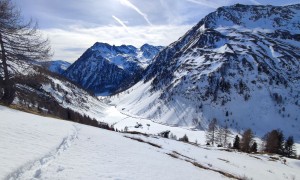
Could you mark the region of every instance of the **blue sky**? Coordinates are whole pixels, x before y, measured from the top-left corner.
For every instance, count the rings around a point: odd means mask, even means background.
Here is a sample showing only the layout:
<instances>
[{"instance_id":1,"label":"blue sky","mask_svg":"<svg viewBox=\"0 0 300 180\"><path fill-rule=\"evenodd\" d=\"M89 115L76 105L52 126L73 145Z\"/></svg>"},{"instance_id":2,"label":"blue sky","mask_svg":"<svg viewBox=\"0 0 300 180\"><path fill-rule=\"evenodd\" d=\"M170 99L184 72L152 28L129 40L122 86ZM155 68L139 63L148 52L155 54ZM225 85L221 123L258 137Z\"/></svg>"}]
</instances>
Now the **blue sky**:
<instances>
[{"instance_id":1,"label":"blue sky","mask_svg":"<svg viewBox=\"0 0 300 180\"><path fill-rule=\"evenodd\" d=\"M50 39L54 53L53 59L60 59L72 62L76 60L85 50L96 42L104 42L117 45L126 44L130 44L138 47L146 43L166 46L179 38L206 15L221 6L231 5L236 3L249 4L262 4L283 5L299 3L299 0L213 0L118 0L38 0L13 0L18 7L20 8L25 19L32 18L38 20L40 28Z\"/></svg>"}]
</instances>

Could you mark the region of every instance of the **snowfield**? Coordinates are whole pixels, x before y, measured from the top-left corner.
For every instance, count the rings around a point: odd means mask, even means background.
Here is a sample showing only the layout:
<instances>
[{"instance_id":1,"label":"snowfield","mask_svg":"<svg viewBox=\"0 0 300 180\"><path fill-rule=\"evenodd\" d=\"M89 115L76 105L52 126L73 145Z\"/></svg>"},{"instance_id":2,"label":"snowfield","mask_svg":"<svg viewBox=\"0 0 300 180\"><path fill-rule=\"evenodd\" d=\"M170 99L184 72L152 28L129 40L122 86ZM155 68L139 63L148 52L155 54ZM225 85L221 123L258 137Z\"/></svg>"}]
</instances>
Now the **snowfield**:
<instances>
[{"instance_id":1,"label":"snowfield","mask_svg":"<svg viewBox=\"0 0 300 180\"><path fill-rule=\"evenodd\" d=\"M135 135L110 131L61 120L34 115L14 110L0 106L1 127L0 134L0 179L203 179L277 179L299 179L300 161L286 158L286 164L283 163L283 158L276 156L258 155L235 152L229 152L223 149L203 146L198 146L153 136Z\"/></svg>"}]
</instances>

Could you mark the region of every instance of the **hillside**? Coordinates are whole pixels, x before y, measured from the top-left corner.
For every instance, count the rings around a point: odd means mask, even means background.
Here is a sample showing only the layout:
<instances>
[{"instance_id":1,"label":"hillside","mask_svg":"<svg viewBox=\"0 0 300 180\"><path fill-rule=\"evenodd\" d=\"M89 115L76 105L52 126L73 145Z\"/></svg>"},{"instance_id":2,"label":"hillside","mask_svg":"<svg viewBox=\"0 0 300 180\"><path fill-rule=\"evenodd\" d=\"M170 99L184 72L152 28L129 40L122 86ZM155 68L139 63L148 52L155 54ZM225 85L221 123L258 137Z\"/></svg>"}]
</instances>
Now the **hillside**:
<instances>
[{"instance_id":1,"label":"hillside","mask_svg":"<svg viewBox=\"0 0 300 180\"><path fill-rule=\"evenodd\" d=\"M165 131L170 130L172 134L181 137L186 133L193 142L197 141L204 144L205 140L203 131L195 131L192 129L176 127L171 127L167 125L155 123L147 119L122 113L113 106L108 104L104 99L98 98L90 94L81 88L73 84L67 80L34 64L24 64L21 66L15 64L15 68L21 73L15 75L16 85L16 95L11 106L12 107L28 112L62 119L89 125L94 126L102 125L102 123L119 130L123 130L126 128L131 131L136 131L149 134L157 134ZM141 125L139 128L135 128L137 123Z\"/></svg>"},{"instance_id":2,"label":"hillside","mask_svg":"<svg viewBox=\"0 0 300 180\"><path fill-rule=\"evenodd\" d=\"M146 137L142 135L134 135L123 133L118 133L65 121L33 115L10 109L0 106L0 114L1 118L0 125L2 129L0 132L0 156L1 160L0 169L0 179L97 179L154 179L199 179L199 177L210 179L286 179L299 179L299 160L286 159L286 166L283 162L283 158L277 156L259 155L253 155L235 152L231 152L225 151L221 148L211 148L203 146L197 146L185 143L153 136Z\"/></svg>"},{"instance_id":3,"label":"hillside","mask_svg":"<svg viewBox=\"0 0 300 180\"><path fill-rule=\"evenodd\" d=\"M140 82L126 91L110 99L121 110L125 113L132 114L150 119L155 122L177 126L207 129L208 123L216 117L220 125L227 125L238 132L251 127L258 136L262 136L269 130L280 128L288 135L293 135L299 142L300 138L299 110L300 106L299 100L300 92L300 75L299 71L300 63L300 46L299 39L300 27L299 23L300 11L300 5L279 6L245 5L237 5L219 8L204 18L181 38L164 49L154 58L153 62L146 70L146 74Z\"/></svg>"}]
</instances>

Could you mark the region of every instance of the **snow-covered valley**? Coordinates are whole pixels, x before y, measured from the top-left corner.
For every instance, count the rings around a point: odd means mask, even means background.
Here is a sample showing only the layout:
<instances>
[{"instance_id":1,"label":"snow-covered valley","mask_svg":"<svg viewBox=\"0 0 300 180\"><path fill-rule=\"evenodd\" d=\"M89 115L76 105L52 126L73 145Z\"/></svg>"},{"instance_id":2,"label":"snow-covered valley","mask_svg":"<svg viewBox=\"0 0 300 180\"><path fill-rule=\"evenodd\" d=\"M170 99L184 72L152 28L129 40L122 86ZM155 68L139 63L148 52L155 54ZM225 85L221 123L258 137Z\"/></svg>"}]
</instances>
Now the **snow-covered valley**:
<instances>
[{"instance_id":1,"label":"snow-covered valley","mask_svg":"<svg viewBox=\"0 0 300 180\"><path fill-rule=\"evenodd\" d=\"M99 41L85 51L73 64L63 61L41 61L51 57L51 49L47 41L31 46L35 39L23 38L22 34L30 29L26 28L15 38L11 31L16 21L13 14L14 5L8 0L0 1L0 172L0 180L55 179L225 179L251 180L256 179L300 180L300 72L300 4L279 6L271 5L245 5L239 4L221 7L204 17L178 40L167 46L161 46L145 44L137 48L132 45L118 45ZM127 0L120 0L120 3L136 11L148 21L147 16ZM112 18L128 31L131 24L120 20L114 14ZM10 23L6 22L11 15ZM80 49L66 48L75 51ZM24 45L18 41L25 41ZM41 39L38 35L37 42Z\"/></svg>"},{"instance_id":2,"label":"snow-covered valley","mask_svg":"<svg viewBox=\"0 0 300 180\"><path fill-rule=\"evenodd\" d=\"M206 130L211 120L216 118L220 126L227 126L238 132L251 128L257 136L261 137L273 129L280 129L288 136L293 136L298 142L300 138L299 114L300 78L299 69L300 65L299 22L300 4L285 6L255 6L238 4L227 7L221 7L206 16L177 41L164 48L147 68L143 79L128 89L112 97L111 101L116 104L118 109L133 114L147 118L160 123L185 127L192 127Z\"/></svg>"},{"instance_id":3,"label":"snow-covered valley","mask_svg":"<svg viewBox=\"0 0 300 180\"><path fill-rule=\"evenodd\" d=\"M0 156L1 160L0 169L0 179L197 179L201 178L212 179L299 179L300 161L288 158L282 158L276 155L272 156L256 154L249 154L237 152L230 152L222 148L215 148L207 147L202 145L198 146L155 136L136 135L105 130L62 120L38 116L10 109L6 107L0 106L1 126L0 137L1 141L0 148ZM286 164L284 164L284 159L286 159Z\"/></svg>"}]
</instances>

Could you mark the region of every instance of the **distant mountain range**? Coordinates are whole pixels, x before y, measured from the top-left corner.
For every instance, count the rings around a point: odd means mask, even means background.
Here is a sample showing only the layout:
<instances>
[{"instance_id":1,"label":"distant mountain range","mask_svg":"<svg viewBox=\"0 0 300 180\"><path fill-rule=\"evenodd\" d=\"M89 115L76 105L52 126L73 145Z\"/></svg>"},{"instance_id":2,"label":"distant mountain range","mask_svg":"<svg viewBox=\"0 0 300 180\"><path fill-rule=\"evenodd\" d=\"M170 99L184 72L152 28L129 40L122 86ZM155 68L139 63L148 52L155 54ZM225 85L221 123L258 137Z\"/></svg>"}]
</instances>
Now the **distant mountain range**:
<instances>
[{"instance_id":1,"label":"distant mountain range","mask_svg":"<svg viewBox=\"0 0 300 180\"><path fill-rule=\"evenodd\" d=\"M71 64L72 63L61 60L55 60L53 61L42 62L39 64L41 64L50 71L54 73L61 74L65 73L64 72Z\"/></svg>"},{"instance_id":2,"label":"distant mountain range","mask_svg":"<svg viewBox=\"0 0 300 180\"><path fill-rule=\"evenodd\" d=\"M166 47L154 58L152 62L147 68L141 81L126 91L111 99L119 109L131 114L151 119L157 122L172 125L191 127L202 129L206 129L210 120L216 117L220 125L228 125L231 129L242 130L251 127L258 135L262 135L269 130L279 128L300 140L300 20L300 4L278 7L280 6L244 5L238 4L233 6L219 8L205 17L195 26L177 41Z\"/></svg>"},{"instance_id":3,"label":"distant mountain range","mask_svg":"<svg viewBox=\"0 0 300 180\"><path fill-rule=\"evenodd\" d=\"M96 43L90 48L71 66L60 61L51 63L50 70L58 73L87 90L98 95L117 95L109 99L124 113L147 118L159 123L176 126L182 126L200 129L206 129L211 119L216 118L221 126L227 126L238 131L251 127L257 135L262 135L269 130L279 128L289 135L294 135L295 139L300 139L300 59L300 4L285 6L279 6L245 5L237 4L233 6L222 7L209 14L177 41L164 48L160 46L153 46L146 44L139 48L130 45L114 46L104 43Z\"/></svg>"},{"instance_id":4,"label":"distant mountain range","mask_svg":"<svg viewBox=\"0 0 300 180\"><path fill-rule=\"evenodd\" d=\"M62 74L73 82L77 83L87 90L92 92L98 95L109 95L117 93L122 91L130 87L138 81L140 80L143 74L144 70L152 61L151 61L156 55L163 47L159 46L154 46L146 44L139 48L130 45L126 45L116 46L97 42L90 48L74 63Z\"/></svg>"}]
</instances>

